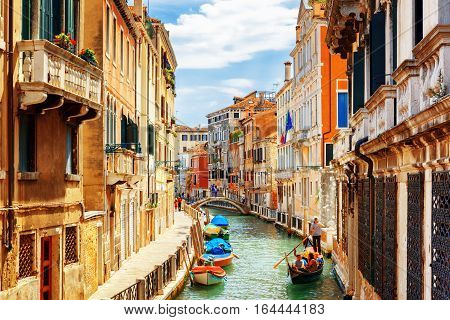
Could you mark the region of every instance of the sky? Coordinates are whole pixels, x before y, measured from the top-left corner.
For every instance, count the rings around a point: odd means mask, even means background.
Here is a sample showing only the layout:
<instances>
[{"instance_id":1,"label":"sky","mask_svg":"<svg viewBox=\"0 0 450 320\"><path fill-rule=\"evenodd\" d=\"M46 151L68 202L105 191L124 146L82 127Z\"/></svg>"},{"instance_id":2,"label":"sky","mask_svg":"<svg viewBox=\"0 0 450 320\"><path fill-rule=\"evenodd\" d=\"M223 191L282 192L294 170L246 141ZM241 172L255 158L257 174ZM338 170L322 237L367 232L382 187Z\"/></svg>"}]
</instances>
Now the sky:
<instances>
[{"instance_id":1,"label":"sky","mask_svg":"<svg viewBox=\"0 0 450 320\"><path fill-rule=\"evenodd\" d=\"M300 0L144 0L144 4L149 4L150 15L163 21L170 34L170 38L178 63L176 74L176 91L177 95L175 103L177 123L190 126L207 125L206 114L225 107L231 104L234 96L243 96L255 90L262 91L274 91L281 86L284 79L284 62L291 59L289 55L295 44L295 28Z\"/></svg>"}]
</instances>

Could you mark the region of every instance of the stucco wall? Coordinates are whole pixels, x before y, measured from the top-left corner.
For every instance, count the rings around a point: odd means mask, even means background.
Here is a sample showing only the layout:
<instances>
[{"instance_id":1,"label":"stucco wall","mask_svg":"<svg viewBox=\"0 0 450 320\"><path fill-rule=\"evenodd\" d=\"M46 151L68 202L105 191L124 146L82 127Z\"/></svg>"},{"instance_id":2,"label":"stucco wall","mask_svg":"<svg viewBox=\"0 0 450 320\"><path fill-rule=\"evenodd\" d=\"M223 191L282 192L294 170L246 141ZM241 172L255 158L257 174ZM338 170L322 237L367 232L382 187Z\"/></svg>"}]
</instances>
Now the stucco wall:
<instances>
[{"instance_id":1,"label":"stucco wall","mask_svg":"<svg viewBox=\"0 0 450 320\"><path fill-rule=\"evenodd\" d=\"M84 292L85 298L88 298L92 293L96 291L98 287L98 269L97 265L98 261L97 253L98 243L98 224L101 220L99 218L82 222L80 228L80 245L81 251L80 258L80 262L83 267L84 275Z\"/></svg>"}]
</instances>

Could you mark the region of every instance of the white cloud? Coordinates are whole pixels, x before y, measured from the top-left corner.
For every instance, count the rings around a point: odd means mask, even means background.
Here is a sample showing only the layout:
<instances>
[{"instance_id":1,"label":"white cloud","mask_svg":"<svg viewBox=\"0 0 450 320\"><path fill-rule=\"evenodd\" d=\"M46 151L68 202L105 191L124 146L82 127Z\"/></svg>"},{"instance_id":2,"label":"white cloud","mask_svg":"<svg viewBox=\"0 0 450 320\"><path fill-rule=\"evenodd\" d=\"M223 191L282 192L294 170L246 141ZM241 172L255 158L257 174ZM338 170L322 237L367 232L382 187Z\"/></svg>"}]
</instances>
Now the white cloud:
<instances>
[{"instance_id":1,"label":"white cloud","mask_svg":"<svg viewBox=\"0 0 450 320\"><path fill-rule=\"evenodd\" d=\"M234 78L232 79L227 79L222 81L222 84L226 86L233 86L243 88L250 88L254 86L254 81L250 80L251 79L239 78Z\"/></svg>"},{"instance_id":2,"label":"white cloud","mask_svg":"<svg viewBox=\"0 0 450 320\"><path fill-rule=\"evenodd\" d=\"M272 50L285 50L289 48L294 40L295 25L298 8L291 9L286 6L294 0L212 0L211 3L205 3L200 6L198 14L182 14L178 19L176 24L167 24L180 68L205 69L222 68L234 63L250 60L257 53Z\"/></svg>"}]
</instances>

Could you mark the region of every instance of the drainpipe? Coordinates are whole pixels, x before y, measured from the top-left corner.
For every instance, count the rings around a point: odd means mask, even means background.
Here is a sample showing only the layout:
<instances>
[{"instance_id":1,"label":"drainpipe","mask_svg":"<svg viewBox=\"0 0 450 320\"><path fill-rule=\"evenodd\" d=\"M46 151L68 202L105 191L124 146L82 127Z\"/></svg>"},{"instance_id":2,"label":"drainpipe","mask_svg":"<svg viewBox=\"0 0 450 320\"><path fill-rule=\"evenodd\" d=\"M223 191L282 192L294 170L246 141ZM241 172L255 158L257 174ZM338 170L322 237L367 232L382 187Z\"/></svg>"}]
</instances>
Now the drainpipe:
<instances>
[{"instance_id":1,"label":"drainpipe","mask_svg":"<svg viewBox=\"0 0 450 320\"><path fill-rule=\"evenodd\" d=\"M371 273L370 278L371 284L373 284L375 275L374 270L375 252L374 248L375 242L374 226L375 220L375 179L373 175L373 162L370 158L365 155L361 153L360 148L362 144L368 141L368 137L358 140L355 146L355 155L362 160L368 164L368 170L367 175L369 179L369 188L370 192L369 199L370 223L371 246L370 259L370 263Z\"/></svg>"},{"instance_id":2,"label":"drainpipe","mask_svg":"<svg viewBox=\"0 0 450 320\"><path fill-rule=\"evenodd\" d=\"M8 250L12 250L13 246L12 244L14 225L14 211L13 207L14 191L14 151L15 139L14 116L14 108L10 108L8 114L8 200L7 223L7 232L5 245ZM13 38L14 34L13 29L14 31L14 0L9 0L8 25L8 100L8 104L13 107L14 103L13 93L14 73L14 66L13 62L14 54Z\"/></svg>"}]
</instances>

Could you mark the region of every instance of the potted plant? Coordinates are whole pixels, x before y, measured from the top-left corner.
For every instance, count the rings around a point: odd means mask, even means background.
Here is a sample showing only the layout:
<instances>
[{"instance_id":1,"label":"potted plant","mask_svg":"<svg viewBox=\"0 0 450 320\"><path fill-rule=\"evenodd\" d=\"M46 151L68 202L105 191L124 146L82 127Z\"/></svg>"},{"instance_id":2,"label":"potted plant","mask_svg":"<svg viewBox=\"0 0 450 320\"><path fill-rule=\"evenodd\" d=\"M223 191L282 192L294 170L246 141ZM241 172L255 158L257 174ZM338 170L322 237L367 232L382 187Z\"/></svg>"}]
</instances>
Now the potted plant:
<instances>
[{"instance_id":1,"label":"potted plant","mask_svg":"<svg viewBox=\"0 0 450 320\"><path fill-rule=\"evenodd\" d=\"M169 68L166 68L164 71L165 78L168 84L168 87L172 88L172 90L175 90L175 75L173 69Z\"/></svg>"},{"instance_id":2,"label":"potted plant","mask_svg":"<svg viewBox=\"0 0 450 320\"><path fill-rule=\"evenodd\" d=\"M76 40L72 39L70 34L61 33L57 35L56 35L53 42L55 44L61 48L62 48L72 53L75 53Z\"/></svg>"},{"instance_id":3,"label":"potted plant","mask_svg":"<svg viewBox=\"0 0 450 320\"><path fill-rule=\"evenodd\" d=\"M87 49L82 49L79 55L80 58L95 66L98 66L98 62L96 58L95 51L89 48L85 48Z\"/></svg>"}]
</instances>

